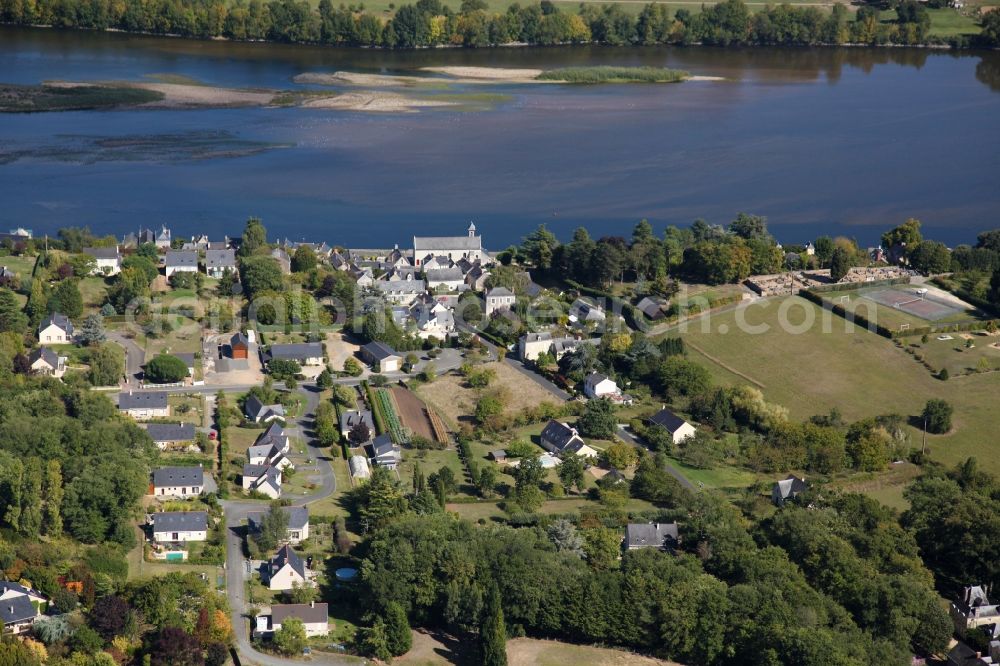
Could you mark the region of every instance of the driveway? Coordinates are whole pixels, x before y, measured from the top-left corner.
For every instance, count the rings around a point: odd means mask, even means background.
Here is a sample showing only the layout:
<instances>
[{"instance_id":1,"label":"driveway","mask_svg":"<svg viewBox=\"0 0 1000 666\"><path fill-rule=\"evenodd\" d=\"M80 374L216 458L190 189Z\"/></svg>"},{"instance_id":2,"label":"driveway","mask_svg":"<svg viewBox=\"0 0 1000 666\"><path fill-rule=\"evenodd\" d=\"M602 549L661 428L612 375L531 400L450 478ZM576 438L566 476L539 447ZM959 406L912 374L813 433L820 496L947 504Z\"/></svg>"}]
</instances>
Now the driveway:
<instances>
[{"instance_id":1,"label":"driveway","mask_svg":"<svg viewBox=\"0 0 1000 666\"><path fill-rule=\"evenodd\" d=\"M616 434L618 438L639 448L647 449L646 445L623 426L619 424ZM678 470L667 462L665 468L668 473L676 479L682 486L696 493L697 487Z\"/></svg>"},{"instance_id":2,"label":"driveway","mask_svg":"<svg viewBox=\"0 0 1000 666\"><path fill-rule=\"evenodd\" d=\"M126 386L138 387L139 381L142 374L142 367L145 361L145 352L135 341L115 331L107 331L106 336L108 340L113 342L124 348L126 356Z\"/></svg>"}]
</instances>

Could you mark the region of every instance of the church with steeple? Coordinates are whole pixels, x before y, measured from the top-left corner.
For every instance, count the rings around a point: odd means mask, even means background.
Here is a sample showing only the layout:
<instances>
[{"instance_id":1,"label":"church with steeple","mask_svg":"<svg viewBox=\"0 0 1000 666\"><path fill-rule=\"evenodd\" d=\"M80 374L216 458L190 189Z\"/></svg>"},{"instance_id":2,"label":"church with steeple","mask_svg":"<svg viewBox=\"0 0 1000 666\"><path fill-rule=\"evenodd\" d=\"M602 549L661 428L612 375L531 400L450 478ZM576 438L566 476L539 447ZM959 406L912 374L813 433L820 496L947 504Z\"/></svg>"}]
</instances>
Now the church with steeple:
<instances>
[{"instance_id":1,"label":"church with steeple","mask_svg":"<svg viewBox=\"0 0 1000 666\"><path fill-rule=\"evenodd\" d=\"M423 236L413 236L413 258L415 267L419 267L432 257L446 257L454 263L464 258L471 263L484 260L484 253L481 236L477 236L475 223L470 222L466 236L439 236L433 237Z\"/></svg>"}]
</instances>

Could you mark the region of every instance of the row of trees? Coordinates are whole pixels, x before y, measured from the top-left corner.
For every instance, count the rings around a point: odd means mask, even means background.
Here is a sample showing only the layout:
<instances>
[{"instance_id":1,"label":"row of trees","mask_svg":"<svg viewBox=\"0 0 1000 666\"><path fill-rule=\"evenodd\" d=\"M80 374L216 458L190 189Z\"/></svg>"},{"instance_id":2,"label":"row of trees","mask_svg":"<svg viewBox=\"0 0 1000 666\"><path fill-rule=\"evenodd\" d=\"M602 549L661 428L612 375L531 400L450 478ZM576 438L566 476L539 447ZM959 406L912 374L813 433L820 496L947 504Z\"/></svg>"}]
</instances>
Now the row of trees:
<instances>
[{"instance_id":1,"label":"row of trees","mask_svg":"<svg viewBox=\"0 0 1000 666\"><path fill-rule=\"evenodd\" d=\"M436 0L424 0L400 6L390 19L352 6L334 6L331 0L321 0L316 8L304 0L238 0L232 3L221 0L130 0L116 4L103 0L0 0L0 21L26 25L45 24L68 28L109 29L204 38L223 37L232 39L403 48L443 45L478 47L515 43L547 45L591 42L613 45L645 44L774 45L927 43L930 17L920 3L910 0L896 3L897 20L882 21L876 8L862 7L853 21L844 7L835 6L829 14L814 7L782 5L751 13L743 0L728 0L695 13L683 8L671 13L663 4L648 4L635 16L616 4L583 6L578 13L562 12L549 1L522 6L515 3L502 13L490 12L484 0L464 0L458 13ZM995 23L988 14L984 22L982 42L997 38Z\"/></svg>"}]
</instances>

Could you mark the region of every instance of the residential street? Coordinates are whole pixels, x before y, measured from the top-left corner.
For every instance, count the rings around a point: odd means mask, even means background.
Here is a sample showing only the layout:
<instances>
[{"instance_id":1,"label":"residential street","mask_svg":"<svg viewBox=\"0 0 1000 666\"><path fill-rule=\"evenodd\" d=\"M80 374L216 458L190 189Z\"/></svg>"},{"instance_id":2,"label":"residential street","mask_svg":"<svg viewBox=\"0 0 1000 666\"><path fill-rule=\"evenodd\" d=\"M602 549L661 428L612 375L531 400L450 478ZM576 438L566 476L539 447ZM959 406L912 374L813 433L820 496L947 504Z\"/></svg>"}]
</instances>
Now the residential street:
<instances>
[{"instance_id":1,"label":"residential street","mask_svg":"<svg viewBox=\"0 0 1000 666\"><path fill-rule=\"evenodd\" d=\"M252 573L247 571L247 562L243 553L242 523L246 520L247 513L266 506L264 502L244 500L228 500L221 503L224 509L226 532L226 584L237 648L243 666L256 664L260 666L291 666L302 663L301 659L287 659L262 653L254 649L249 638L248 619L244 616L246 611L245 582ZM297 389L307 401L302 413L288 429L306 441L310 455L317 463L320 484L314 493L307 495L284 495L295 503L309 503L326 498L336 492L336 482L328 453L319 447L312 435L313 422L319 399L319 392L315 385L302 385ZM365 663L358 658L327 653L313 652L309 663L339 666Z\"/></svg>"},{"instance_id":2,"label":"residential street","mask_svg":"<svg viewBox=\"0 0 1000 666\"><path fill-rule=\"evenodd\" d=\"M108 340L113 342L124 348L126 355L126 387L137 388L144 364L145 352L132 340L115 331L106 331L106 335Z\"/></svg>"}]
</instances>

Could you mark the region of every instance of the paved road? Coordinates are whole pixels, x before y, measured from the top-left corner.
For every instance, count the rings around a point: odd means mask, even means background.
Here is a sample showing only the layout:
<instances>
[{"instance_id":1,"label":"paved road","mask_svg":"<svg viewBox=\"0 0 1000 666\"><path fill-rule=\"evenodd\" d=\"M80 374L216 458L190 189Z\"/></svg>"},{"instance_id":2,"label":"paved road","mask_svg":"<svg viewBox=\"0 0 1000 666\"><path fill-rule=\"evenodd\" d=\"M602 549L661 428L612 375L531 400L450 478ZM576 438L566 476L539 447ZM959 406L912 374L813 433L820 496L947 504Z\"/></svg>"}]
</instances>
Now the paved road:
<instances>
[{"instance_id":1,"label":"paved road","mask_svg":"<svg viewBox=\"0 0 1000 666\"><path fill-rule=\"evenodd\" d=\"M144 365L145 353L134 341L114 331L106 331L107 339L123 347L126 353L126 385L136 388L142 373L142 366Z\"/></svg>"},{"instance_id":2,"label":"paved road","mask_svg":"<svg viewBox=\"0 0 1000 666\"><path fill-rule=\"evenodd\" d=\"M227 592L230 604L237 649L244 666L255 664L262 666L293 666L303 661L265 654L255 650L248 636L246 613L245 582L253 573L247 571L247 561L244 556L242 530L248 512L261 510L264 505L259 502L228 500L223 502L226 530ZM298 390L306 400L302 413L288 430L295 431L306 440L310 458L316 460L321 485L313 492L307 495L283 495L287 499L308 504L328 497L336 491L336 482L328 451L324 451L313 436L314 420L320 392L315 385L301 385ZM336 666L355 665L362 662L357 658L326 653L314 652L308 663Z\"/></svg>"},{"instance_id":3,"label":"paved road","mask_svg":"<svg viewBox=\"0 0 1000 666\"><path fill-rule=\"evenodd\" d=\"M666 471L677 480L684 487L692 491L698 491L697 487L678 470L668 463L665 466ZM619 425L616 433L619 438L626 442L643 449L647 448L643 442L636 437L624 427Z\"/></svg>"}]
</instances>

